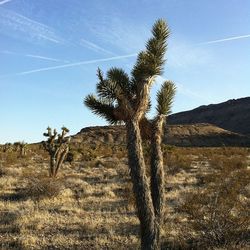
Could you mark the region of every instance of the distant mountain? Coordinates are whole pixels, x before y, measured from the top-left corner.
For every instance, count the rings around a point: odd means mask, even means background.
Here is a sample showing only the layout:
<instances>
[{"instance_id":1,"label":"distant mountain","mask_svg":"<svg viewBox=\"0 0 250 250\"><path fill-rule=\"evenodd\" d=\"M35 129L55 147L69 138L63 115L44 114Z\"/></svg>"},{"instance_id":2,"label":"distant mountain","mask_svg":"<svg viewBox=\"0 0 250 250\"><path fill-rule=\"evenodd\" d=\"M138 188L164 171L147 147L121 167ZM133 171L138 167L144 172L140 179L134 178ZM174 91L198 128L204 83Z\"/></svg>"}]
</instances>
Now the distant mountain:
<instances>
[{"instance_id":1,"label":"distant mountain","mask_svg":"<svg viewBox=\"0 0 250 250\"><path fill-rule=\"evenodd\" d=\"M229 100L225 102L217 104L212 104L205 106L201 106L192 110L178 113L168 116L168 124L176 124L181 125L185 124L208 123L230 131L244 135L250 135L250 96L245 98L235 99Z\"/></svg>"}]
</instances>

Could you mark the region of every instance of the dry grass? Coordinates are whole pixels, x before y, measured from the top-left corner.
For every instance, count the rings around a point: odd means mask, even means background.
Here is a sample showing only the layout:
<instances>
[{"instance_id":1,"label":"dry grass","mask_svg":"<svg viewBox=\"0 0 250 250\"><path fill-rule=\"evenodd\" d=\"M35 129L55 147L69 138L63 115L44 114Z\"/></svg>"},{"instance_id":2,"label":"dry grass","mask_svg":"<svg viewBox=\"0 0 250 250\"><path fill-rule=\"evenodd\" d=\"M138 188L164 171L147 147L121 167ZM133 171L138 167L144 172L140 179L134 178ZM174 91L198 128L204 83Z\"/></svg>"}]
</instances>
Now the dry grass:
<instances>
[{"instance_id":1,"label":"dry grass","mask_svg":"<svg viewBox=\"0 0 250 250\"><path fill-rule=\"evenodd\" d=\"M56 180L47 179L48 158L45 153L35 144L24 160L9 152L10 156L0 152L0 249L139 249L139 223L135 213L133 196L128 171L125 147L121 146L109 148L105 145L87 148L73 148L72 150L77 156L70 162L64 164ZM232 209L234 204L241 204L236 199L240 199L245 204L250 198L249 187L244 187L249 176L249 150L242 148L185 148L165 147L164 156L167 160L166 169L166 194L167 200L164 224L162 229L163 241L163 249L190 249L193 243L199 241L201 232L194 224L201 219L190 218L192 211L199 211L202 217L203 207L209 208L201 202L189 202L197 192L212 194L218 180L226 185L225 175L229 172L234 174L229 185L239 187L227 204ZM235 241L228 244L227 249L235 244L235 250L239 243ZM237 171L244 171L244 182L240 176ZM237 224L231 227L230 235L236 235L232 229L236 228ZM245 216L238 214L236 217L238 222ZM179 209L183 204L190 209ZM192 235L184 235L184 231L189 231ZM187 224L191 225L188 229Z\"/></svg>"}]
</instances>

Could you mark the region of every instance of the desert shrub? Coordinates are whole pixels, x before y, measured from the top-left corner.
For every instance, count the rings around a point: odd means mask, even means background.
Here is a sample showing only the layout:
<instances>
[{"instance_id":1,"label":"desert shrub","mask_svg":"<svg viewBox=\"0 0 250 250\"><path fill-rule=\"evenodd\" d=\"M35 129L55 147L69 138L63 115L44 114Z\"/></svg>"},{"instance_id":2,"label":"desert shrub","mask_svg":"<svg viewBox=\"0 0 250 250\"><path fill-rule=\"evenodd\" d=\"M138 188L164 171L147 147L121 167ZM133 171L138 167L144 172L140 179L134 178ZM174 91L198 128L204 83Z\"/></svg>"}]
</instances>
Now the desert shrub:
<instances>
[{"instance_id":1,"label":"desert shrub","mask_svg":"<svg viewBox=\"0 0 250 250\"><path fill-rule=\"evenodd\" d=\"M86 197L92 194L93 190L92 186L88 183L84 181L79 178L75 177L70 177L65 180L65 184L66 188L71 189L75 194L75 198L78 200L84 197Z\"/></svg>"},{"instance_id":2,"label":"desert shrub","mask_svg":"<svg viewBox=\"0 0 250 250\"><path fill-rule=\"evenodd\" d=\"M247 162L247 158L242 156L227 156L222 154L220 155L216 155L211 157L208 161L211 167L213 167L213 168L221 171L225 170L227 171L231 171L239 169L246 168L248 164Z\"/></svg>"},{"instance_id":3,"label":"desert shrub","mask_svg":"<svg viewBox=\"0 0 250 250\"><path fill-rule=\"evenodd\" d=\"M17 164L19 160L19 158L18 160L19 154L16 152L6 152L6 154L4 158L5 162L5 163L7 166Z\"/></svg>"},{"instance_id":4,"label":"desert shrub","mask_svg":"<svg viewBox=\"0 0 250 250\"><path fill-rule=\"evenodd\" d=\"M134 210L136 207L136 202L133 190L132 184L130 180L129 180L125 182L124 183L123 187L120 191L118 195L119 196L125 200L127 205L127 209L130 210Z\"/></svg>"},{"instance_id":5,"label":"desert shrub","mask_svg":"<svg viewBox=\"0 0 250 250\"><path fill-rule=\"evenodd\" d=\"M7 173L7 172L5 168L1 165L0 166L0 178L8 174Z\"/></svg>"},{"instance_id":6,"label":"desert shrub","mask_svg":"<svg viewBox=\"0 0 250 250\"><path fill-rule=\"evenodd\" d=\"M190 168L193 160L190 156L191 155L183 155L177 151L173 150L168 150L164 152L164 158L167 169L168 174L173 175L181 171L182 170L186 170Z\"/></svg>"},{"instance_id":7,"label":"desert shrub","mask_svg":"<svg viewBox=\"0 0 250 250\"><path fill-rule=\"evenodd\" d=\"M225 182L226 179L231 175L232 175L245 172L246 176L242 177L241 181L239 179L239 182L243 181L245 177L249 176L249 173L247 173L247 168L248 164L247 157L241 156L234 156L228 157L224 155L220 154L222 155L215 155L208 159L209 167L212 171L204 177L204 182L207 183L214 183Z\"/></svg>"},{"instance_id":8,"label":"desert shrub","mask_svg":"<svg viewBox=\"0 0 250 250\"><path fill-rule=\"evenodd\" d=\"M76 157L76 156L75 152L70 150L67 155L65 161L70 163L70 165L73 161L74 163L74 161Z\"/></svg>"},{"instance_id":9,"label":"desert shrub","mask_svg":"<svg viewBox=\"0 0 250 250\"><path fill-rule=\"evenodd\" d=\"M65 160L66 162L73 163L73 162L82 160L83 157L82 157L85 151L84 149L80 148L70 147L70 148Z\"/></svg>"},{"instance_id":10,"label":"desert shrub","mask_svg":"<svg viewBox=\"0 0 250 250\"><path fill-rule=\"evenodd\" d=\"M237 246L243 246L248 244L247 239L249 240L250 230L249 232L250 218L249 208L250 202L244 194L246 187L250 181L250 176L246 169L242 169L235 171L227 172L223 171L219 174L211 181L206 185L206 189L201 189L194 193L187 194L185 201L180 208L181 211L186 213L188 217L188 223L186 226L186 232L194 232L196 237L189 235L188 238L192 238L192 241L197 243L199 249L212 249L222 247L229 249L231 248L236 249Z\"/></svg>"},{"instance_id":11,"label":"desert shrub","mask_svg":"<svg viewBox=\"0 0 250 250\"><path fill-rule=\"evenodd\" d=\"M112 148L112 154L114 155L119 159L127 157L127 154L126 147L121 145L114 145Z\"/></svg>"},{"instance_id":12,"label":"desert shrub","mask_svg":"<svg viewBox=\"0 0 250 250\"><path fill-rule=\"evenodd\" d=\"M99 154L98 156L112 157L113 155L113 150L111 146L108 146L104 144L102 145L101 145L97 148L95 152L99 151L98 152Z\"/></svg>"},{"instance_id":13,"label":"desert shrub","mask_svg":"<svg viewBox=\"0 0 250 250\"><path fill-rule=\"evenodd\" d=\"M163 152L168 151L172 151L176 149L176 146L172 145L165 144L161 147L163 148Z\"/></svg>"},{"instance_id":14,"label":"desert shrub","mask_svg":"<svg viewBox=\"0 0 250 250\"><path fill-rule=\"evenodd\" d=\"M166 145L164 147L164 152L168 151L172 151L179 154L186 156L194 155L199 157L201 159L213 158L215 156L233 157L237 157L242 156L240 157L245 157L250 154L250 150L249 148L235 147L210 147L212 148L204 147L174 147Z\"/></svg>"},{"instance_id":15,"label":"desert shrub","mask_svg":"<svg viewBox=\"0 0 250 250\"><path fill-rule=\"evenodd\" d=\"M87 147L83 153L82 158L83 161L91 161L98 157L98 155L100 155L99 151L88 148Z\"/></svg>"},{"instance_id":16,"label":"desert shrub","mask_svg":"<svg viewBox=\"0 0 250 250\"><path fill-rule=\"evenodd\" d=\"M25 168L29 166L30 165L29 158L28 159L27 155L23 156L19 159L19 164L20 166Z\"/></svg>"},{"instance_id":17,"label":"desert shrub","mask_svg":"<svg viewBox=\"0 0 250 250\"><path fill-rule=\"evenodd\" d=\"M46 178L42 178L38 179L37 178L31 179L29 180L28 184L23 192L26 197L35 200L40 200L46 198L51 198L55 197L62 191L63 187L63 186L60 180L58 179L53 179L45 177Z\"/></svg>"},{"instance_id":18,"label":"desert shrub","mask_svg":"<svg viewBox=\"0 0 250 250\"><path fill-rule=\"evenodd\" d=\"M238 156L244 157L248 156L250 152L249 149L250 148L236 147L222 147L221 150L221 154L223 154L225 156L230 157L235 156L233 157L237 156L240 157Z\"/></svg>"},{"instance_id":19,"label":"desert shrub","mask_svg":"<svg viewBox=\"0 0 250 250\"><path fill-rule=\"evenodd\" d=\"M86 145L78 149L79 152L81 152L83 161L92 161L99 157L113 157L114 155L119 158L126 157L126 154L125 147L115 146L111 147L104 144L100 144L93 146L94 145L88 146L86 146Z\"/></svg>"}]
</instances>

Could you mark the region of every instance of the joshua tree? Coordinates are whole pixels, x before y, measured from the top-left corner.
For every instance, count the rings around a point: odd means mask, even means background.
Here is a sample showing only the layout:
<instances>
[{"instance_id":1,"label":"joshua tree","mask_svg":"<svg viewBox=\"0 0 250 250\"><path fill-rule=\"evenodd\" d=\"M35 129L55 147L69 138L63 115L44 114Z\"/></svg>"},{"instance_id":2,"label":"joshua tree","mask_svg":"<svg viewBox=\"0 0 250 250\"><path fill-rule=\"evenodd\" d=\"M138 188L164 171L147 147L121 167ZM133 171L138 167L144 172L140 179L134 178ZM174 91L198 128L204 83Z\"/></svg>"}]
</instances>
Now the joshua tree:
<instances>
[{"instance_id":1,"label":"joshua tree","mask_svg":"<svg viewBox=\"0 0 250 250\"><path fill-rule=\"evenodd\" d=\"M65 135L70 131L65 127L62 127L62 133L60 134L57 133L56 129L54 129L52 134L52 130L49 126L47 129L47 133L42 134L47 137L48 137L48 140L43 142L43 145L45 149L49 153L50 157L50 163L49 176L52 177L56 177L57 173L63 162L69 150L69 145L70 137L66 138L65 139Z\"/></svg>"},{"instance_id":2,"label":"joshua tree","mask_svg":"<svg viewBox=\"0 0 250 250\"><path fill-rule=\"evenodd\" d=\"M21 156L25 156L27 152L27 146L28 144L23 141L21 142L20 143L20 154Z\"/></svg>"},{"instance_id":3,"label":"joshua tree","mask_svg":"<svg viewBox=\"0 0 250 250\"><path fill-rule=\"evenodd\" d=\"M127 136L127 145L129 165L130 171L136 203L138 217L140 221L141 245L141 249L160 249L160 226L164 196L164 181L163 160L161 148L161 140L163 128L164 117L169 113L174 95L175 91L175 85L171 82L165 82L162 87L157 96L158 103L157 108L157 115L153 121L148 121L145 116L150 108L150 89L157 76L163 74L164 56L166 51L169 32L168 26L164 20L158 20L154 25L152 31L152 38L147 41L146 50L139 53L130 77L121 69L115 68L111 68L107 73L106 79L99 68L97 74L99 81L97 85L97 98L93 95L88 95L84 101L86 106L90 108L94 113L106 119L109 123L114 124L120 122L124 122L126 126ZM146 174L146 169L142 146L142 139L141 134L146 126L151 128L151 137L152 143L151 158L151 183ZM141 131L140 127L144 129Z\"/></svg>"},{"instance_id":4,"label":"joshua tree","mask_svg":"<svg viewBox=\"0 0 250 250\"><path fill-rule=\"evenodd\" d=\"M17 152L19 151L21 157L25 156L26 155L27 143L26 144L23 140L22 142L15 142L13 146L15 147L15 151Z\"/></svg>"}]
</instances>

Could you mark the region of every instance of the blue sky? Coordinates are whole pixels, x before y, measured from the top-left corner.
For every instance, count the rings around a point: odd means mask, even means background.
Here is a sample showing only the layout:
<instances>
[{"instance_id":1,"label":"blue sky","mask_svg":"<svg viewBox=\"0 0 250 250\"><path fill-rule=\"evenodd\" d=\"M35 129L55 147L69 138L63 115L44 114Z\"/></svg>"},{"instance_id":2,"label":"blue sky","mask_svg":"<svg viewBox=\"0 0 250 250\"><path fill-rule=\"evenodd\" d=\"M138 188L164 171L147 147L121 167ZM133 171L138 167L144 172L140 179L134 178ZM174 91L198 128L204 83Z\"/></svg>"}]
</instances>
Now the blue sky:
<instances>
[{"instance_id":1,"label":"blue sky","mask_svg":"<svg viewBox=\"0 0 250 250\"><path fill-rule=\"evenodd\" d=\"M152 100L164 79L170 79L177 83L178 91L173 108L173 113L194 108L200 105L220 102L235 98L250 96L250 0L145 0L129 0L125 1L103 0L0 0L0 114L1 120L0 143L19 141L35 142L43 139L42 134L48 125L59 129L63 125L69 128L72 134L76 133L85 126L106 125L105 121L92 114L83 104L83 98L88 94L95 91L97 66L104 71L113 66L122 67L129 73L135 61L135 54L144 47L145 42L150 35L150 29L157 18L165 18L170 26L171 32L167 55L167 61L164 75L158 79L152 90Z\"/></svg>"}]
</instances>

